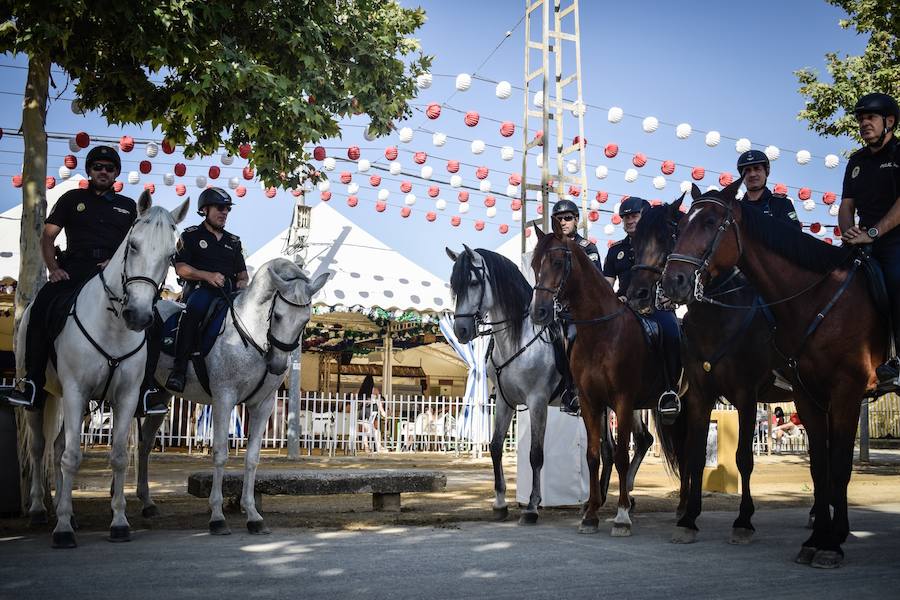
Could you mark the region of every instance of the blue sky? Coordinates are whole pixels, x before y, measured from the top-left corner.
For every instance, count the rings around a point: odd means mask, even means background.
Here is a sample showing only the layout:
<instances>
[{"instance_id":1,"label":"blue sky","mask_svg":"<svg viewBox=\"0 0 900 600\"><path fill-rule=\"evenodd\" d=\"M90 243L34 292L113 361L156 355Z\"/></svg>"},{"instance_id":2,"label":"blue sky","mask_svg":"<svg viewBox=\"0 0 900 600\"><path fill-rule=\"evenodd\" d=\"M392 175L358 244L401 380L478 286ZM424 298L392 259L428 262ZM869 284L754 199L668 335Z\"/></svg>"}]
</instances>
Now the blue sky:
<instances>
[{"instance_id":1,"label":"blue sky","mask_svg":"<svg viewBox=\"0 0 900 600\"><path fill-rule=\"evenodd\" d=\"M747 137L758 150L772 144L781 148L781 157L773 163L770 185L782 181L796 200L798 187L811 187L816 210L797 209L802 221L836 224L821 201L823 191L839 193L845 160L835 169L825 168L822 157L852 149L851 140L818 137L795 117L803 105L793 71L806 66L824 71L824 53L859 54L866 40L837 26L843 12L820 0L758 1L741 6L722 2L608 2L581 0L583 97L588 106L585 116L589 198L599 190L608 191L607 212L623 194L670 200L678 196L678 182L690 178L690 166L703 166L708 172L700 187L718 183L718 171L735 172L735 138ZM523 98L517 89L507 101L496 98L493 84L476 80L467 92L455 92L455 75L473 72L515 26L514 31L476 74L487 79L523 85L524 24L518 24L526 4L520 0L401 2L424 7L429 18L419 35L424 51L434 56L432 87L420 92L412 120L404 124L417 129L411 144L400 144L396 134L370 142L362 138L365 116L348 120L343 139L322 141L331 155L345 159L348 145L360 145L363 157L384 168L384 147L398 145L404 175L394 177L385 172L356 173L355 165L342 161L330 175L333 207L438 276L450 276L444 245L495 248L517 231L505 193L508 173L521 171L521 128L510 138L501 138L495 118L522 124ZM230 217L228 229L241 236L248 251L253 252L289 224L293 196L281 190L273 200L265 197L257 182L243 182L249 190ZM110 128L98 115L76 116L70 109L71 88L49 109L47 131L160 139L149 127ZM7 132L18 129L26 71L23 57L0 56L0 126ZM219 158L185 161L179 154L157 155L152 173L123 192L136 198L146 181L156 183L155 201L169 207L178 203L173 188L162 186L162 177L178 159L190 164L184 182L194 200L200 191L193 181ZM460 227L451 227L450 217L458 214L457 191L449 187L446 159L460 160L464 185L477 187L475 166L488 166L498 215L487 218L483 192L473 191ZM11 186L10 177L20 171L21 139L6 134L0 141L0 211L21 201L19 191ZM641 131L644 116L654 116L664 123L689 123L696 131L686 140L677 139L672 126L661 124L654 134ZM341 170L349 170L360 187L358 207L348 207L346 187L337 180ZM602 231L612 215L605 211L591 230L604 252L607 240L623 237L619 226L611 236ZM622 176L637 151L650 157L635 183L627 183ZM660 175L660 159L680 164L661 192L653 187L650 177ZM404 199L399 180L410 180L417 200L409 219L399 215ZM51 142L48 175L55 175L68 149L66 142ZM421 180L413 151L425 151L434 170L433 182ZM141 143L123 157L123 177L146 157ZM438 185L448 207L440 212L426 192L429 185ZM440 117L431 121L420 112L431 102L446 103ZM459 111L477 110L482 118L477 128L466 127ZM388 208L383 214L374 211L376 196L380 188L388 190ZM628 116L615 125L608 121L606 107L620 106ZM710 149L699 131L719 130L722 143ZM514 161L502 161L495 146L509 145L517 149ZM245 162L237 159L216 183L224 186ZM445 146L436 148L428 131L441 131L451 137ZM482 139L489 147L477 157L469 148L471 139ZM800 166L793 155L803 148L814 156L808 165ZM614 160L603 156L603 146L616 142L621 152ZM565 122L567 142L576 134L574 118ZM379 189L369 186L369 174L384 175ZM593 167L607 165L608 177L598 181ZM539 173L533 159L528 160L529 180ZM320 202L318 189L307 195L309 205ZM424 219L430 209L439 215L433 224ZM474 229L476 218L486 222L483 232ZM499 224L509 224L510 234L500 235ZM57 85L65 85L64 77L56 76ZM79 152L81 170L85 151Z\"/></svg>"}]
</instances>

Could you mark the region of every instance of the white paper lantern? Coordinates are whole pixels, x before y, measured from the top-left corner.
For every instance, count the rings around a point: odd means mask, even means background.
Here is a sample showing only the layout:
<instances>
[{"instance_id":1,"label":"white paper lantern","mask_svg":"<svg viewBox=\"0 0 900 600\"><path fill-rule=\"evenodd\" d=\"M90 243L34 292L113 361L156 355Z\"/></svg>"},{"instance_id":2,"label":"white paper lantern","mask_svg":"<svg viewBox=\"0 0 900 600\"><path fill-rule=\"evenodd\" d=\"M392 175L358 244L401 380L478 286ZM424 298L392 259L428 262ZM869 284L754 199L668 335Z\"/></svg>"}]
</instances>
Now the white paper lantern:
<instances>
[{"instance_id":1,"label":"white paper lantern","mask_svg":"<svg viewBox=\"0 0 900 600\"><path fill-rule=\"evenodd\" d=\"M481 192L487 193L491 191L491 187L492 187L490 180L486 179L480 181L480 183L479 188Z\"/></svg>"},{"instance_id":2,"label":"white paper lantern","mask_svg":"<svg viewBox=\"0 0 900 600\"><path fill-rule=\"evenodd\" d=\"M461 176L457 174L453 174L450 179L450 183L451 187L456 188L462 187L461 186L463 181Z\"/></svg>"},{"instance_id":3,"label":"white paper lantern","mask_svg":"<svg viewBox=\"0 0 900 600\"><path fill-rule=\"evenodd\" d=\"M742 199L745 193L745 191L742 186L735 194L735 198L739 200Z\"/></svg>"},{"instance_id":4,"label":"white paper lantern","mask_svg":"<svg viewBox=\"0 0 900 600\"><path fill-rule=\"evenodd\" d=\"M577 118L583 116L586 112L586 105L581 100L577 100L574 104L571 112L573 116Z\"/></svg>"},{"instance_id":5,"label":"white paper lantern","mask_svg":"<svg viewBox=\"0 0 900 600\"><path fill-rule=\"evenodd\" d=\"M445 145L447 139L445 134L440 132L435 132L432 137L433 145L437 147L441 147Z\"/></svg>"},{"instance_id":6,"label":"white paper lantern","mask_svg":"<svg viewBox=\"0 0 900 600\"><path fill-rule=\"evenodd\" d=\"M404 143L408 143L412 141L413 137L413 130L409 127L404 127L399 130L398 135L400 142Z\"/></svg>"},{"instance_id":7,"label":"white paper lantern","mask_svg":"<svg viewBox=\"0 0 900 600\"><path fill-rule=\"evenodd\" d=\"M81 103L77 98L71 102L70 106L72 113L79 115L85 115L86 111Z\"/></svg>"},{"instance_id":8,"label":"white paper lantern","mask_svg":"<svg viewBox=\"0 0 900 600\"><path fill-rule=\"evenodd\" d=\"M839 162L838 156L834 154L829 154L825 156L824 163L827 168L832 169L838 166Z\"/></svg>"},{"instance_id":9,"label":"white paper lantern","mask_svg":"<svg viewBox=\"0 0 900 600\"><path fill-rule=\"evenodd\" d=\"M605 179L608 174L608 169L605 165L600 165L595 169L595 174L598 179Z\"/></svg>"},{"instance_id":10,"label":"white paper lantern","mask_svg":"<svg viewBox=\"0 0 900 600\"><path fill-rule=\"evenodd\" d=\"M610 223L608 223L604 225L603 231L605 235L610 236L614 234L615 232L615 226Z\"/></svg>"},{"instance_id":11,"label":"white paper lantern","mask_svg":"<svg viewBox=\"0 0 900 600\"><path fill-rule=\"evenodd\" d=\"M624 115L623 109L619 107L614 106L609 109L608 114L608 121L612 123L619 123L622 119Z\"/></svg>"},{"instance_id":12,"label":"white paper lantern","mask_svg":"<svg viewBox=\"0 0 900 600\"><path fill-rule=\"evenodd\" d=\"M653 185L657 190L661 190L665 188L667 183L665 177L660 175L653 178Z\"/></svg>"},{"instance_id":13,"label":"white paper lantern","mask_svg":"<svg viewBox=\"0 0 900 600\"><path fill-rule=\"evenodd\" d=\"M359 172L367 172L370 168L371 164L368 159L359 159L357 164L357 168Z\"/></svg>"},{"instance_id":14,"label":"white paper lantern","mask_svg":"<svg viewBox=\"0 0 900 600\"><path fill-rule=\"evenodd\" d=\"M322 192L327 191L329 190L331 185L329 180L328 179L324 179L320 181L319 180L318 187L317 185L319 191Z\"/></svg>"},{"instance_id":15,"label":"white paper lantern","mask_svg":"<svg viewBox=\"0 0 900 600\"><path fill-rule=\"evenodd\" d=\"M690 124L686 123L682 123L676 126L676 135L678 139L686 139L690 136L692 132L692 128Z\"/></svg>"},{"instance_id":16,"label":"white paper lantern","mask_svg":"<svg viewBox=\"0 0 900 600\"><path fill-rule=\"evenodd\" d=\"M511 85L508 81L502 81L497 84L495 91L497 98L502 99L508 99L511 95L512 90Z\"/></svg>"},{"instance_id":17,"label":"white paper lantern","mask_svg":"<svg viewBox=\"0 0 900 600\"><path fill-rule=\"evenodd\" d=\"M347 194L349 195L353 195L359 192L359 184L355 182L351 182L347 187Z\"/></svg>"},{"instance_id":18,"label":"white paper lantern","mask_svg":"<svg viewBox=\"0 0 900 600\"><path fill-rule=\"evenodd\" d=\"M626 170L625 177L625 181L630 183L636 181L638 177L638 172L635 168L630 168Z\"/></svg>"},{"instance_id":19,"label":"white paper lantern","mask_svg":"<svg viewBox=\"0 0 900 600\"><path fill-rule=\"evenodd\" d=\"M709 131L705 137L705 141L706 145L710 147L714 147L718 145L720 141L721 137L719 131Z\"/></svg>"},{"instance_id":20,"label":"white paper lantern","mask_svg":"<svg viewBox=\"0 0 900 600\"><path fill-rule=\"evenodd\" d=\"M534 93L532 102L535 107L539 108L543 108L543 91L538 91Z\"/></svg>"},{"instance_id":21,"label":"white paper lantern","mask_svg":"<svg viewBox=\"0 0 900 600\"><path fill-rule=\"evenodd\" d=\"M681 192L686 194L691 192L692 188L693 185L691 181L689 181L685 180L680 183L680 190Z\"/></svg>"},{"instance_id":22,"label":"white paper lantern","mask_svg":"<svg viewBox=\"0 0 900 600\"><path fill-rule=\"evenodd\" d=\"M613 205L612 210L614 214L618 214L621 204L620 202L617 202Z\"/></svg>"},{"instance_id":23,"label":"white paper lantern","mask_svg":"<svg viewBox=\"0 0 900 600\"><path fill-rule=\"evenodd\" d=\"M405 196L404 201L404 202L407 206L411 206L415 204L416 200L416 196L414 194L410 193Z\"/></svg>"},{"instance_id":24,"label":"white paper lantern","mask_svg":"<svg viewBox=\"0 0 900 600\"><path fill-rule=\"evenodd\" d=\"M150 142L146 145L145 152L147 157L152 158L156 157L159 151L159 146L154 142Z\"/></svg>"},{"instance_id":25,"label":"white paper lantern","mask_svg":"<svg viewBox=\"0 0 900 600\"><path fill-rule=\"evenodd\" d=\"M195 183L198 188L205 188L207 184L207 179L205 176L201 175L196 177Z\"/></svg>"},{"instance_id":26,"label":"white paper lantern","mask_svg":"<svg viewBox=\"0 0 900 600\"><path fill-rule=\"evenodd\" d=\"M133 185L139 183L140 179L140 174L136 171L129 171L127 178L127 182Z\"/></svg>"},{"instance_id":27,"label":"white paper lantern","mask_svg":"<svg viewBox=\"0 0 900 600\"><path fill-rule=\"evenodd\" d=\"M764 152L767 157L770 161L776 161L780 156L780 149L776 146L770 145L765 148Z\"/></svg>"},{"instance_id":28,"label":"white paper lantern","mask_svg":"<svg viewBox=\"0 0 900 600\"><path fill-rule=\"evenodd\" d=\"M805 210L809 211L813 211L815 208L815 204L814 200L810 199L804 201L802 206Z\"/></svg>"},{"instance_id":29,"label":"white paper lantern","mask_svg":"<svg viewBox=\"0 0 900 600\"><path fill-rule=\"evenodd\" d=\"M71 170L64 165L59 167L58 173L60 179L65 180L71 177Z\"/></svg>"},{"instance_id":30,"label":"white paper lantern","mask_svg":"<svg viewBox=\"0 0 900 600\"><path fill-rule=\"evenodd\" d=\"M458 91L467 91L471 86L472 79L470 75L466 73L460 73L456 78L455 86Z\"/></svg>"},{"instance_id":31,"label":"white paper lantern","mask_svg":"<svg viewBox=\"0 0 900 600\"><path fill-rule=\"evenodd\" d=\"M431 73L426 72L418 75L416 81L418 89L423 90L430 88L432 84L433 79Z\"/></svg>"},{"instance_id":32,"label":"white paper lantern","mask_svg":"<svg viewBox=\"0 0 900 600\"><path fill-rule=\"evenodd\" d=\"M714 185L710 185L706 188L705 192L708 193L714 191L719 191L720 189L718 186Z\"/></svg>"},{"instance_id":33,"label":"white paper lantern","mask_svg":"<svg viewBox=\"0 0 900 600\"><path fill-rule=\"evenodd\" d=\"M442 199L443 198L438 198L435 202L435 208L442 211L446 209L446 204L447 206L446 200Z\"/></svg>"},{"instance_id":34,"label":"white paper lantern","mask_svg":"<svg viewBox=\"0 0 900 600\"><path fill-rule=\"evenodd\" d=\"M839 215L839 205L837 204L833 204L829 206L829 215L835 217Z\"/></svg>"},{"instance_id":35,"label":"white paper lantern","mask_svg":"<svg viewBox=\"0 0 900 600\"><path fill-rule=\"evenodd\" d=\"M69 139L68 144L70 152L75 153L79 152L81 149L74 137Z\"/></svg>"},{"instance_id":36,"label":"white paper lantern","mask_svg":"<svg viewBox=\"0 0 900 600\"><path fill-rule=\"evenodd\" d=\"M173 185L174 183L175 177L173 173L165 173L163 176L163 181L164 185L169 186ZM236 180L238 179L236 178L232 178Z\"/></svg>"},{"instance_id":37,"label":"white paper lantern","mask_svg":"<svg viewBox=\"0 0 900 600\"><path fill-rule=\"evenodd\" d=\"M651 133L655 132L658 128L659 124L658 119L652 116L648 116L643 120L642 125L642 129L647 133Z\"/></svg>"},{"instance_id":38,"label":"white paper lantern","mask_svg":"<svg viewBox=\"0 0 900 600\"><path fill-rule=\"evenodd\" d=\"M433 172L433 168L429 165L424 165L421 169L420 176L421 174L421 178L428 180L432 178Z\"/></svg>"},{"instance_id":39,"label":"white paper lantern","mask_svg":"<svg viewBox=\"0 0 900 600\"><path fill-rule=\"evenodd\" d=\"M372 130L371 126L367 126L364 130L364 139L368 141L374 141L379 136Z\"/></svg>"},{"instance_id":40,"label":"white paper lantern","mask_svg":"<svg viewBox=\"0 0 900 600\"><path fill-rule=\"evenodd\" d=\"M402 171L402 164L396 161L392 161L389 166L389 173L392 175L399 175Z\"/></svg>"},{"instance_id":41,"label":"white paper lantern","mask_svg":"<svg viewBox=\"0 0 900 600\"><path fill-rule=\"evenodd\" d=\"M571 159L567 162L566 167L567 170L570 174L574 174L578 172L579 168L578 162L574 159Z\"/></svg>"},{"instance_id":42,"label":"white paper lantern","mask_svg":"<svg viewBox=\"0 0 900 600\"><path fill-rule=\"evenodd\" d=\"M509 146L503 146L500 151L500 155L502 160L507 161L511 161L514 157L514 151L513 147Z\"/></svg>"},{"instance_id":43,"label":"white paper lantern","mask_svg":"<svg viewBox=\"0 0 900 600\"><path fill-rule=\"evenodd\" d=\"M380 189L377 196L378 200L385 201L388 199L389 195L389 190L384 188L383 188L381 189Z\"/></svg>"},{"instance_id":44,"label":"white paper lantern","mask_svg":"<svg viewBox=\"0 0 900 600\"><path fill-rule=\"evenodd\" d=\"M327 156L323 162L323 166L326 171L333 171L336 166L336 161L335 157Z\"/></svg>"},{"instance_id":45,"label":"white paper lantern","mask_svg":"<svg viewBox=\"0 0 900 600\"><path fill-rule=\"evenodd\" d=\"M536 164L539 168L543 166L543 153L539 153L535 155L535 160Z\"/></svg>"},{"instance_id":46,"label":"white paper lantern","mask_svg":"<svg viewBox=\"0 0 900 600\"><path fill-rule=\"evenodd\" d=\"M472 141L471 145L471 149L472 153L478 155L484 152L485 148L485 143L481 140L477 139Z\"/></svg>"},{"instance_id":47,"label":"white paper lantern","mask_svg":"<svg viewBox=\"0 0 900 600\"><path fill-rule=\"evenodd\" d=\"M514 211L512 214L512 221L516 222L520 222L522 218L522 214L521 211Z\"/></svg>"},{"instance_id":48,"label":"white paper lantern","mask_svg":"<svg viewBox=\"0 0 900 600\"><path fill-rule=\"evenodd\" d=\"M234 190L238 188L240 184L240 182L238 177L231 177L229 180L228 185L230 189Z\"/></svg>"},{"instance_id":49,"label":"white paper lantern","mask_svg":"<svg viewBox=\"0 0 900 600\"><path fill-rule=\"evenodd\" d=\"M805 165L809 163L811 159L811 153L806 150L802 150L797 152L796 156L796 160L799 165Z\"/></svg>"},{"instance_id":50,"label":"white paper lantern","mask_svg":"<svg viewBox=\"0 0 900 600\"><path fill-rule=\"evenodd\" d=\"M488 218L492 218L496 216L497 212L497 210L496 206L491 206L493 207L488 207L486 210L486 215Z\"/></svg>"},{"instance_id":51,"label":"white paper lantern","mask_svg":"<svg viewBox=\"0 0 900 600\"><path fill-rule=\"evenodd\" d=\"M259 180L259 187L261 191L265 192L267 188L267 185L261 180Z\"/></svg>"},{"instance_id":52,"label":"white paper lantern","mask_svg":"<svg viewBox=\"0 0 900 600\"><path fill-rule=\"evenodd\" d=\"M747 138L741 138L736 141L735 146L735 150L739 153L743 153L751 149L752 145L750 140Z\"/></svg>"},{"instance_id":53,"label":"white paper lantern","mask_svg":"<svg viewBox=\"0 0 900 600\"><path fill-rule=\"evenodd\" d=\"M234 156L226 152L221 154L220 160L222 165L229 166L233 164L234 160Z\"/></svg>"},{"instance_id":54,"label":"white paper lantern","mask_svg":"<svg viewBox=\"0 0 900 600\"><path fill-rule=\"evenodd\" d=\"M470 205L468 202L464 202L459 204L459 213L464 214L470 211Z\"/></svg>"}]
</instances>

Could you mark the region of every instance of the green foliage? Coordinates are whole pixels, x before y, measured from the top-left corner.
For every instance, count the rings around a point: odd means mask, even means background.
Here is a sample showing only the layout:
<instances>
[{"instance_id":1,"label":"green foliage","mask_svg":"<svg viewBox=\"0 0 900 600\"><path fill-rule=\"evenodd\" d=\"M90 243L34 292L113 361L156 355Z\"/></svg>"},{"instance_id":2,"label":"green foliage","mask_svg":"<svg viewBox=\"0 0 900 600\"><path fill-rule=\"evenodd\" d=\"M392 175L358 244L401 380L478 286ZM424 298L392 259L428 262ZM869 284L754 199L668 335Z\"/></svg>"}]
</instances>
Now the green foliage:
<instances>
[{"instance_id":1,"label":"green foliage","mask_svg":"<svg viewBox=\"0 0 900 600\"><path fill-rule=\"evenodd\" d=\"M245 141L253 144L251 163L268 186L292 187L300 183L304 173L312 171L302 144L340 135L338 119L353 114L368 113L373 133L386 134L394 121L411 113L407 102L416 95L415 77L429 68L431 59L421 54L418 41L410 36L425 22L424 10L402 8L393 0L259 0L252 2L213 0L162 0L155 2L110 2L99 0L67 0L48 2L0 0L0 52L44 54L76 80L76 93L86 108L98 110L113 124L149 122L161 129L166 138L185 145L187 156L213 154L223 145L234 154Z\"/></svg>"},{"instance_id":2,"label":"green foliage","mask_svg":"<svg viewBox=\"0 0 900 600\"><path fill-rule=\"evenodd\" d=\"M800 84L799 92L807 98L806 108L799 113L798 118L808 121L809 128L822 135L840 136L849 135L858 140L858 131L852 110L858 98L863 94L877 91L900 97L900 12L895 0L827 0L830 4L841 7L849 17L840 21L840 26L845 29L851 28L861 35L869 35L869 41L862 56L840 56L836 53L826 53L826 66L832 82L820 81L817 73L809 68L795 72Z\"/></svg>"}]
</instances>

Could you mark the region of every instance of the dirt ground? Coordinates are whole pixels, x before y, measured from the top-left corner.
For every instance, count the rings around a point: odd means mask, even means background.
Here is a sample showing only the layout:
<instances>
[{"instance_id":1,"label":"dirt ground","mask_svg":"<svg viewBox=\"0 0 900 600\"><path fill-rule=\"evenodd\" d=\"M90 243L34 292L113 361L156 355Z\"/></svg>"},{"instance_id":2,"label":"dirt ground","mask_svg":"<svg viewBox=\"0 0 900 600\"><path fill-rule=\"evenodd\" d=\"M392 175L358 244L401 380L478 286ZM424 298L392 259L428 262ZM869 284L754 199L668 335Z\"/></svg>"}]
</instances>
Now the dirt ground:
<instances>
[{"instance_id":1,"label":"dirt ground","mask_svg":"<svg viewBox=\"0 0 900 600\"><path fill-rule=\"evenodd\" d=\"M462 521L484 521L492 519L493 484L490 459L436 454L386 454L339 457L305 457L297 461L274 455L264 456L259 469L423 469L445 471L448 485L444 492L403 494L401 513L373 512L370 494L306 497L264 496L261 511L269 525L280 527L313 527L361 529L392 524L446 526ZM186 480L191 472L211 469L211 457L168 452L151 457L151 489L162 516L152 519L142 519L133 484L126 487L129 518L134 529L206 530L208 518L207 500L187 495ZM752 490L758 511L775 507L812 506L812 491L807 458L803 455L757 456L752 481ZM82 530L106 530L109 525L109 471L106 453L96 450L87 451L77 481L74 504L79 526ZM849 502L857 507L897 501L900 496L900 451L874 451L870 464L856 464L849 489ZM660 459L649 455L638 474L635 492L636 512L674 512L677 503L677 483L665 470ZM705 493L703 510L737 511L740 499L737 495ZM505 459L511 519L518 516L515 500L515 456ZM573 520L578 518L578 508L547 508L540 513L543 520ZM0 520L0 535L7 536L29 530L26 518ZM601 519L615 514L617 481L614 473L609 501L601 510ZM232 528L243 527L244 516L236 514L227 516ZM230 457L228 469L241 471L243 457Z\"/></svg>"}]
</instances>

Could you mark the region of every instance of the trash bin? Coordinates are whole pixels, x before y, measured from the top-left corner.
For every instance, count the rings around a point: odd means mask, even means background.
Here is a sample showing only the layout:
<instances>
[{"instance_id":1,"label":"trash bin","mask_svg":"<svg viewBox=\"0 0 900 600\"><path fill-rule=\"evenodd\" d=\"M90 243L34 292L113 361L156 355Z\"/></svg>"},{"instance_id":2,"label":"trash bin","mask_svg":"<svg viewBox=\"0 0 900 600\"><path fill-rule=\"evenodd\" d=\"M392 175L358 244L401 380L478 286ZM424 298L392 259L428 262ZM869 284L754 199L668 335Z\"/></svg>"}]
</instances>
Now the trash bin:
<instances>
[{"instance_id":1,"label":"trash bin","mask_svg":"<svg viewBox=\"0 0 900 600\"><path fill-rule=\"evenodd\" d=\"M14 409L6 404L0 407L0 519L21 516L20 475L17 451L17 434L16 419Z\"/></svg>"}]
</instances>

